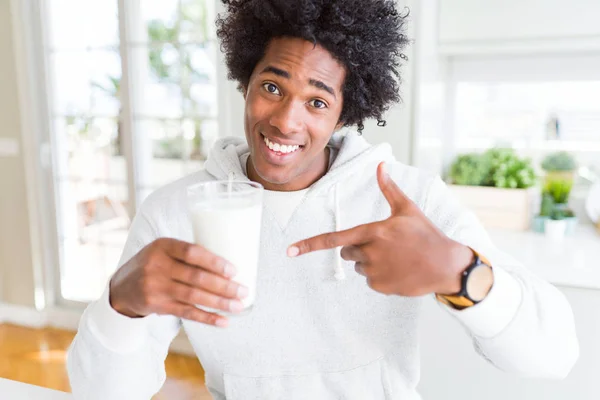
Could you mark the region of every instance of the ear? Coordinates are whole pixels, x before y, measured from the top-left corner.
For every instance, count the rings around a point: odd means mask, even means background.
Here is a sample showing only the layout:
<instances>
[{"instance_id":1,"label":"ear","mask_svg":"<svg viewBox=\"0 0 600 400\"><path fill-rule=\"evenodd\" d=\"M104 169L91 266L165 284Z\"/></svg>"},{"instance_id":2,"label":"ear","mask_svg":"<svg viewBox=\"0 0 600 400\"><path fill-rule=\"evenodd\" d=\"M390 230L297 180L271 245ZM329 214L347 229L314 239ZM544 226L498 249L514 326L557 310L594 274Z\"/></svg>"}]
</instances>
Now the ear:
<instances>
[{"instance_id":1,"label":"ear","mask_svg":"<svg viewBox=\"0 0 600 400\"><path fill-rule=\"evenodd\" d=\"M248 86L246 85L241 84L243 83L239 83L237 87L237 88L241 93L244 99L245 101L247 96Z\"/></svg>"},{"instance_id":2,"label":"ear","mask_svg":"<svg viewBox=\"0 0 600 400\"><path fill-rule=\"evenodd\" d=\"M334 132L340 131L339 130L344 127L344 122L340 120L336 126L335 125Z\"/></svg>"}]
</instances>

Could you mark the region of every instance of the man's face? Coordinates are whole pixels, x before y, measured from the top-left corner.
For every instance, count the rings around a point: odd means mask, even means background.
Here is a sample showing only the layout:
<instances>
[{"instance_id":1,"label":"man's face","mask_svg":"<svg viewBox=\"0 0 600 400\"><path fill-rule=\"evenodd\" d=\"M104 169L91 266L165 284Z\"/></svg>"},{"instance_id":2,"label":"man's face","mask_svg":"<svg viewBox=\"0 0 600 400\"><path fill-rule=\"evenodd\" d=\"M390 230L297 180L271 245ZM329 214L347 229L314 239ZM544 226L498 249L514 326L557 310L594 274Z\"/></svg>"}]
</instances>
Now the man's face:
<instances>
[{"instance_id":1,"label":"man's face","mask_svg":"<svg viewBox=\"0 0 600 400\"><path fill-rule=\"evenodd\" d=\"M333 132L337 129L343 105L342 88L345 77L345 68L323 48L301 39L293 38L279 38L271 41L264 56L255 67L245 91L245 132L251 153L248 169L250 178L263 184L266 189L287 191L304 189L316 181L327 171L328 155L325 148Z\"/></svg>"}]
</instances>

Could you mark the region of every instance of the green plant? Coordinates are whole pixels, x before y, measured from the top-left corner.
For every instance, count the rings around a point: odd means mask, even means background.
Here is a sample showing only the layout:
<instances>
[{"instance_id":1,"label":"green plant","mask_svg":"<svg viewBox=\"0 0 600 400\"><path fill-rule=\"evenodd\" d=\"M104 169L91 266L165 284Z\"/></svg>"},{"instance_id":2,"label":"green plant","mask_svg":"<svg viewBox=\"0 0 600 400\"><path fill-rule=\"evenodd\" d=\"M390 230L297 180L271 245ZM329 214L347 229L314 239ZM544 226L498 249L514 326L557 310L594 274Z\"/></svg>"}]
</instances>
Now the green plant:
<instances>
[{"instance_id":1,"label":"green plant","mask_svg":"<svg viewBox=\"0 0 600 400\"><path fill-rule=\"evenodd\" d=\"M540 212L540 216L547 217L549 217L552 212L554 208L554 201L553 197L549 194L542 194L542 198Z\"/></svg>"},{"instance_id":2,"label":"green plant","mask_svg":"<svg viewBox=\"0 0 600 400\"><path fill-rule=\"evenodd\" d=\"M484 186L489 186L501 188L512 188L519 189L528 188L534 185L536 180L535 172L529 159L521 158L511 149L494 148L489 150L482 154L473 153L460 155L451 166L449 176L453 183L461 185Z\"/></svg>"},{"instance_id":3,"label":"green plant","mask_svg":"<svg viewBox=\"0 0 600 400\"><path fill-rule=\"evenodd\" d=\"M534 185L536 180L536 176L531 161L525 158L521 158L511 149L503 149L495 148L487 151L483 156L487 165L489 165L489 172L484 182L484 186L492 186L500 188L508 188L521 189L528 188Z\"/></svg>"},{"instance_id":4,"label":"green plant","mask_svg":"<svg viewBox=\"0 0 600 400\"><path fill-rule=\"evenodd\" d=\"M550 217L550 219L555 220L563 220L569 218L569 215L568 210L556 209L554 209L551 214Z\"/></svg>"},{"instance_id":5,"label":"green plant","mask_svg":"<svg viewBox=\"0 0 600 400\"><path fill-rule=\"evenodd\" d=\"M567 204L569 197L573 184L572 180L562 179L556 179L547 182L544 187L543 193L550 195L553 199L555 204Z\"/></svg>"},{"instance_id":6,"label":"green plant","mask_svg":"<svg viewBox=\"0 0 600 400\"><path fill-rule=\"evenodd\" d=\"M467 154L459 155L450 168L449 176L453 183L459 185L481 186L483 183L488 173L489 169L486 164L484 159L481 154L473 153Z\"/></svg>"},{"instance_id":7,"label":"green plant","mask_svg":"<svg viewBox=\"0 0 600 400\"><path fill-rule=\"evenodd\" d=\"M563 151L552 153L544 158L541 165L542 169L547 172L568 172L573 171L577 168L577 164L575 159L570 153Z\"/></svg>"}]
</instances>

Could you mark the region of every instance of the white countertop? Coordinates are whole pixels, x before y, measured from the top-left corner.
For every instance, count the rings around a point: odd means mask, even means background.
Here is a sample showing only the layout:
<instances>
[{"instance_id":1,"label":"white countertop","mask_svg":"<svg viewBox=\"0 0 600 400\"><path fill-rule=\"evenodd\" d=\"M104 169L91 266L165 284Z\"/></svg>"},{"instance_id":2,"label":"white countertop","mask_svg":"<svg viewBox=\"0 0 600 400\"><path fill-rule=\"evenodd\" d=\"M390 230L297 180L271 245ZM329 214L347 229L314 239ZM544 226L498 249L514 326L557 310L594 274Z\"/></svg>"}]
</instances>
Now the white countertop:
<instances>
[{"instance_id":1,"label":"white countertop","mask_svg":"<svg viewBox=\"0 0 600 400\"><path fill-rule=\"evenodd\" d=\"M535 273L542 278L558 286L562 286L595 289L600 289L600 234L591 226L579 226L574 236L566 237L561 241L553 241L542 234L538 234L530 231L521 232L490 230L489 233L496 246L522 262Z\"/></svg>"},{"instance_id":2,"label":"white countertop","mask_svg":"<svg viewBox=\"0 0 600 400\"><path fill-rule=\"evenodd\" d=\"M73 398L71 394L39 387L15 381L0 378L0 398L8 400L72 400Z\"/></svg>"}]
</instances>

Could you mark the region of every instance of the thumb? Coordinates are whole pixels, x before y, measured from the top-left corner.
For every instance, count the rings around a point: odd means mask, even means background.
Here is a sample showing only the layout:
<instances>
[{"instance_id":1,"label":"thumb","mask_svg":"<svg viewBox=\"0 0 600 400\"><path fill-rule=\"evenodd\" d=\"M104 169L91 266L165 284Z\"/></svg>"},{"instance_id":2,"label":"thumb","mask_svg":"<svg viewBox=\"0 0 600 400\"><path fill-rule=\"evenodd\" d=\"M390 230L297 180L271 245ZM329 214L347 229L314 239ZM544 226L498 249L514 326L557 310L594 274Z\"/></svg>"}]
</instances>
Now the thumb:
<instances>
[{"instance_id":1,"label":"thumb","mask_svg":"<svg viewBox=\"0 0 600 400\"><path fill-rule=\"evenodd\" d=\"M377 176L379 187L390 206L393 215L399 214L407 212L410 207L412 209L413 203L399 187L395 183L388 174L386 163L383 162L378 165Z\"/></svg>"}]
</instances>

